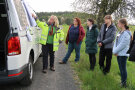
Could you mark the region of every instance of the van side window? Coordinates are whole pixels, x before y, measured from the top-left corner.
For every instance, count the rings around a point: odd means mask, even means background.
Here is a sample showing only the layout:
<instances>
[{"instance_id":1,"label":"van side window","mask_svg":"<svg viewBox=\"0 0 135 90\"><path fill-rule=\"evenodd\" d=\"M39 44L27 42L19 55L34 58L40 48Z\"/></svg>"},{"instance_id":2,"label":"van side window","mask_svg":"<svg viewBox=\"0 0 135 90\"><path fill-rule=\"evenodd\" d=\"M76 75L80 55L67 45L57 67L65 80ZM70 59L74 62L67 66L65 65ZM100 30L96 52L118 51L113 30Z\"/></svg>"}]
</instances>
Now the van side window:
<instances>
[{"instance_id":1,"label":"van side window","mask_svg":"<svg viewBox=\"0 0 135 90\"><path fill-rule=\"evenodd\" d=\"M21 0L14 0L14 2L16 9L19 19L21 26L23 30L27 30L25 29L29 26L26 15L24 8L23 8Z\"/></svg>"}]
</instances>

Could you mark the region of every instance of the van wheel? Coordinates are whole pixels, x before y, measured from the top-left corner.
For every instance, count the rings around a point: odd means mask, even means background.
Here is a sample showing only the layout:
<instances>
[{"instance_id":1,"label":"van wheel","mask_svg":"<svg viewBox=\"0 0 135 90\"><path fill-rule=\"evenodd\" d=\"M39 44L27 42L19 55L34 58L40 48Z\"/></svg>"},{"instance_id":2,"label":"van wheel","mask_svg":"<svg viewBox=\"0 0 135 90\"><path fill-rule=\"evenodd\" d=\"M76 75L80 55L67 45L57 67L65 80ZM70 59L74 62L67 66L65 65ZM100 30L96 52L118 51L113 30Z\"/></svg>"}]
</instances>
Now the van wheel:
<instances>
[{"instance_id":1,"label":"van wheel","mask_svg":"<svg viewBox=\"0 0 135 90\"><path fill-rule=\"evenodd\" d=\"M28 67L26 76L21 80L20 84L23 85L27 86L31 84L33 79L33 62L31 61L33 61L31 56L30 55L29 60Z\"/></svg>"}]
</instances>

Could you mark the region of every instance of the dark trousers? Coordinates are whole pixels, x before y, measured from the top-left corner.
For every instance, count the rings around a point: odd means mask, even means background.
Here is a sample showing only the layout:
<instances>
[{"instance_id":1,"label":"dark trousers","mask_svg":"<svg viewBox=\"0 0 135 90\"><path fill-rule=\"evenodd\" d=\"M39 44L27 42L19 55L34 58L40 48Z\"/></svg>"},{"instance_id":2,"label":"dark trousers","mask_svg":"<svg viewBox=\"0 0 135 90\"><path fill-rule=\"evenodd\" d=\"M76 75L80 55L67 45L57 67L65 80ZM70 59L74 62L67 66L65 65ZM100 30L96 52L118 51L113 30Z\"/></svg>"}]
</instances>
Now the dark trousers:
<instances>
[{"instance_id":1,"label":"dark trousers","mask_svg":"<svg viewBox=\"0 0 135 90\"><path fill-rule=\"evenodd\" d=\"M112 57L112 49L108 49L100 48L99 62L100 68L102 68L105 72L109 72L110 70ZM104 65L105 59L106 61L106 68Z\"/></svg>"},{"instance_id":2,"label":"dark trousers","mask_svg":"<svg viewBox=\"0 0 135 90\"><path fill-rule=\"evenodd\" d=\"M121 83L126 83L127 79L127 68L126 70L127 57L125 56L118 56L117 59L120 71L121 75Z\"/></svg>"},{"instance_id":3,"label":"dark trousers","mask_svg":"<svg viewBox=\"0 0 135 90\"><path fill-rule=\"evenodd\" d=\"M47 45L42 45L43 59L43 69L47 69L48 67L48 55L50 55L50 67L54 67L54 54L55 52L53 50L53 44L45 44Z\"/></svg>"},{"instance_id":4,"label":"dark trousers","mask_svg":"<svg viewBox=\"0 0 135 90\"><path fill-rule=\"evenodd\" d=\"M96 64L96 57L94 53L92 54L93 53L89 54L90 67L90 69L92 69L93 70Z\"/></svg>"}]
</instances>

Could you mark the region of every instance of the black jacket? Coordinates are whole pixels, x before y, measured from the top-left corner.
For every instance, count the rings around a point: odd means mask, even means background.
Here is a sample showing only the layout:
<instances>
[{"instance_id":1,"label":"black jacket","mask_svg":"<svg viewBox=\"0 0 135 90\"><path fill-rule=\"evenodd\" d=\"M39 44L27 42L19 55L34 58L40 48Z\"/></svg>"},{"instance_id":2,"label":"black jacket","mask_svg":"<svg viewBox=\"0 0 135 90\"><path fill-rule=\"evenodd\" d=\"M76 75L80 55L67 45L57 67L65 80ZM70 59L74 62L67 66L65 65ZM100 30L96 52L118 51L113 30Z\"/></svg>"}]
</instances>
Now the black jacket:
<instances>
[{"instance_id":1,"label":"black jacket","mask_svg":"<svg viewBox=\"0 0 135 90\"><path fill-rule=\"evenodd\" d=\"M134 31L133 40L130 47L130 54L129 61L135 61L135 33Z\"/></svg>"}]
</instances>

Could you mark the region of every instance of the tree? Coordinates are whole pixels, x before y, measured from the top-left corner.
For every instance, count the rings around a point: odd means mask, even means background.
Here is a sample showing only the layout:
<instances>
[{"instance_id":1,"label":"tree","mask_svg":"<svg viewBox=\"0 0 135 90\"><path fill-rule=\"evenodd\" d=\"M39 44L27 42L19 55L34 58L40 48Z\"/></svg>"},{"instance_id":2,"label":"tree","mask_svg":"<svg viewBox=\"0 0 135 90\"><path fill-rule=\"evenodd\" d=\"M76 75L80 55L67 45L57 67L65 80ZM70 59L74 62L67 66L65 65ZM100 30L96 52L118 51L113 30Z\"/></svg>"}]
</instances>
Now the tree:
<instances>
[{"instance_id":1,"label":"tree","mask_svg":"<svg viewBox=\"0 0 135 90\"><path fill-rule=\"evenodd\" d=\"M42 20L45 19L46 23L47 22L50 16L53 15L57 16L59 20L60 24L60 25L64 24L68 24L66 23L71 24L73 22L73 18L77 17L81 19L81 23L84 24L88 18L93 17L93 15L91 14L79 12L38 12L37 15L41 21ZM70 17L70 21L69 19Z\"/></svg>"},{"instance_id":2,"label":"tree","mask_svg":"<svg viewBox=\"0 0 135 90\"><path fill-rule=\"evenodd\" d=\"M126 17L124 16L128 17L126 16L131 17L135 17L135 0L76 0L73 4L74 8L79 11L83 11L91 14L94 14L96 18L98 26L100 27L103 22L103 17L104 19L105 15L110 15L114 14L112 15L116 18Z\"/></svg>"},{"instance_id":3,"label":"tree","mask_svg":"<svg viewBox=\"0 0 135 90\"><path fill-rule=\"evenodd\" d=\"M61 17L61 22L63 25L65 21L64 17Z\"/></svg>"},{"instance_id":4,"label":"tree","mask_svg":"<svg viewBox=\"0 0 135 90\"><path fill-rule=\"evenodd\" d=\"M67 18L65 21L66 24L68 25L72 24L72 18Z\"/></svg>"},{"instance_id":5,"label":"tree","mask_svg":"<svg viewBox=\"0 0 135 90\"><path fill-rule=\"evenodd\" d=\"M62 24L61 19L61 17L58 17L59 22L60 26Z\"/></svg>"}]
</instances>

